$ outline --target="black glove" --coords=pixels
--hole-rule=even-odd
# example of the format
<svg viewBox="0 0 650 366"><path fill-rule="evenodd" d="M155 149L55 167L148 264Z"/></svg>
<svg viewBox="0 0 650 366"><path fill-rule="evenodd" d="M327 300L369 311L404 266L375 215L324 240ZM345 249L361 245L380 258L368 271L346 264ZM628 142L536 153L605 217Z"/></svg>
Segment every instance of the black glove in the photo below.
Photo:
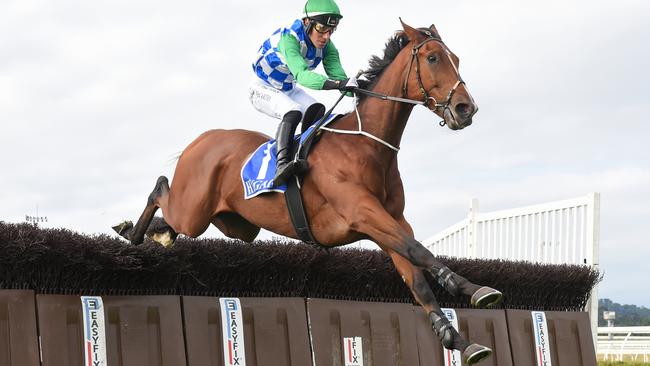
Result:
<svg viewBox="0 0 650 366"><path fill-rule="evenodd" d="M357 83L356 78L348 78L341 80L329 80L331 79L326 80L323 86L322 90L330 90L337 89L343 92L354 92L358 87Z"/></svg>
<svg viewBox="0 0 650 366"><path fill-rule="evenodd" d="M361 79L357 79L358 88L367 90L369 87L371 83L369 80Z"/></svg>

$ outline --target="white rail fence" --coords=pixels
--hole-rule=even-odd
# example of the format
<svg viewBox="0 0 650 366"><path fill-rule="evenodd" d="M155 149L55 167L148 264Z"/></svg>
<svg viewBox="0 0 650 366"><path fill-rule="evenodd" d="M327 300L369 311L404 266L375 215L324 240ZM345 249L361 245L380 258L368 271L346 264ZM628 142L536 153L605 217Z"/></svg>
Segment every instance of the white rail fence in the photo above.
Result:
<svg viewBox="0 0 650 366"><path fill-rule="evenodd" d="M422 242L433 254L440 255L469 258L519 260L542 263L586 265L598 270L599 262L598 254L599 240L600 193L591 193L582 197L536 205L492 212L479 212L479 204L477 199L471 199L468 217ZM595 339L597 328L598 305L597 286L592 292L588 307L591 316L592 330Z"/></svg>
<svg viewBox="0 0 650 366"><path fill-rule="evenodd" d="M650 362L650 326L643 326L639 327L598 327L598 332L597 351L600 359L611 361L633 360L639 362Z"/></svg>

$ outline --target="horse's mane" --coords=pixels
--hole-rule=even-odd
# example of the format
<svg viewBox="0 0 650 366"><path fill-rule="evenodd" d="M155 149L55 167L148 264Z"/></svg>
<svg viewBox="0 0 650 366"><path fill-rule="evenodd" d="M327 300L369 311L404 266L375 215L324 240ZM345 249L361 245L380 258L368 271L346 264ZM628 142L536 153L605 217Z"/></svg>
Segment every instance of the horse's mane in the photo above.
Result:
<svg viewBox="0 0 650 366"><path fill-rule="evenodd" d="M376 55L371 56L368 68L363 71L363 76L365 76L369 83L368 89L371 89L376 83L379 77L382 73L392 62L403 48L409 43L409 39L403 31L397 32L386 42L383 57L380 57ZM363 93L359 98L363 98Z"/></svg>
<svg viewBox="0 0 650 366"><path fill-rule="evenodd" d="M404 31L398 31L386 42L383 57L381 57L374 55L370 57L368 68L361 73L368 81L367 89L372 89L385 69L392 63L399 53L410 41ZM426 35L433 34L437 37L440 37L434 33L430 33L432 29L426 28L418 28L416 29ZM358 94L358 100L359 102L365 98L366 94Z"/></svg>

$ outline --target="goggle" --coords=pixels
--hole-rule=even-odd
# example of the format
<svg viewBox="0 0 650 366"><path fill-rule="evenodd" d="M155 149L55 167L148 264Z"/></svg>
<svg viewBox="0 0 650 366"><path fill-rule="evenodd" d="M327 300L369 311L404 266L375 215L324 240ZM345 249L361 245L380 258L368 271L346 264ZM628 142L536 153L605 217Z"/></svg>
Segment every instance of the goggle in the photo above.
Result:
<svg viewBox="0 0 650 366"><path fill-rule="evenodd" d="M336 27L335 27L324 25L315 21L314 20L313 25L314 29L319 33L324 34L328 33L332 34L336 29Z"/></svg>

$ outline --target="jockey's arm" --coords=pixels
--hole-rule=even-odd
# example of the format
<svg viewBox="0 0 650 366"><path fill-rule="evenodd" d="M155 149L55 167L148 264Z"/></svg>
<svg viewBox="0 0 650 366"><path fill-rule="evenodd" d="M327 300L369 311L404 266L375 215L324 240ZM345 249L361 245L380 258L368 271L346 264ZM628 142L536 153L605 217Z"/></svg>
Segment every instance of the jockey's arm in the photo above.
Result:
<svg viewBox="0 0 650 366"><path fill-rule="evenodd" d="M287 66L297 82L305 87L316 90L322 90L323 85L328 78L325 76L312 71L308 69L308 65L300 52L300 45L294 37L288 34L281 35L281 38L278 47L280 53L284 56ZM338 56L338 52L334 47L335 53L335 61L330 61L334 63L338 62L338 67L340 70L336 75L343 75L343 77L335 78L325 69L332 79L344 79L345 75L340 64ZM326 47L323 61L325 66L325 60L328 56L327 49L331 45L331 41Z"/></svg>
<svg viewBox="0 0 650 366"><path fill-rule="evenodd" d="M341 64L338 51L334 44L330 41L326 46L324 50L323 62L323 66L329 78L333 80L343 80L348 78Z"/></svg>

